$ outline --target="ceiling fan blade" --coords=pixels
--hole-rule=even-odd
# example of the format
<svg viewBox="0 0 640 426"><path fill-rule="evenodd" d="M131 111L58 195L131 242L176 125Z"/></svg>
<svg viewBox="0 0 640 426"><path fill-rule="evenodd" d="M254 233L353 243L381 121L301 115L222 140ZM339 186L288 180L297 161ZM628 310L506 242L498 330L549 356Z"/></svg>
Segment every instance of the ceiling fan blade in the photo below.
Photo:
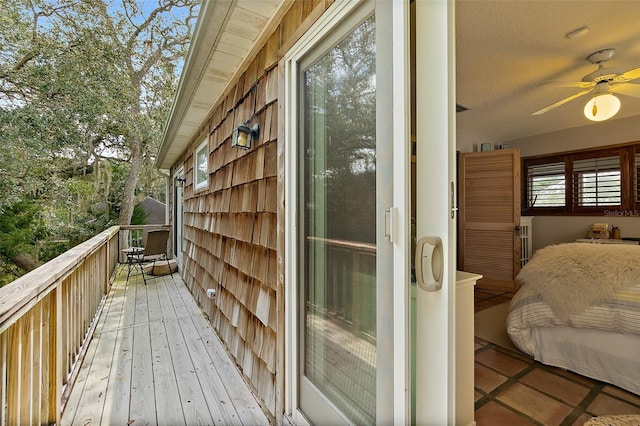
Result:
<svg viewBox="0 0 640 426"><path fill-rule="evenodd" d="M627 82L640 78L640 66L639 68L633 69L626 72L618 76L613 79L614 82Z"/></svg>
<svg viewBox="0 0 640 426"><path fill-rule="evenodd" d="M640 84L626 83L628 84L619 84L614 86L609 89L613 92L632 97L640 98Z"/></svg>
<svg viewBox="0 0 640 426"><path fill-rule="evenodd" d="M531 114L534 115L538 115L543 114L562 105L571 101L577 98L592 92L592 90L585 90L587 91L580 92L559 101L540 110L533 113Z"/></svg>
<svg viewBox="0 0 640 426"><path fill-rule="evenodd" d="M592 88L596 85L595 84L594 82L547 82L549 83L544 83L539 85L539 87L545 86L562 87L573 87L586 89L588 88Z"/></svg>

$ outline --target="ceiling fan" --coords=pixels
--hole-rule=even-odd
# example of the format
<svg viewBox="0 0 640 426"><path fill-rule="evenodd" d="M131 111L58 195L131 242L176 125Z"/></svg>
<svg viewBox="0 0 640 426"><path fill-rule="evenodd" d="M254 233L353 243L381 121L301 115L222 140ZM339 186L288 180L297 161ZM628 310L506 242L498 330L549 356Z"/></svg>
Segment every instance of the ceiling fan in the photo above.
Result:
<svg viewBox="0 0 640 426"><path fill-rule="evenodd" d="M617 113L620 107L620 101L611 92L640 98L640 84L626 84L634 80L640 79L640 67L624 72L619 68L605 67L604 63L613 57L616 51L611 48L594 52L586 58L589 62L599 65L597 70L584 76L580 82L553 82L544 84L562 87L573 87L586 89L535 112L531 115L540 115L587 94L593 94L592 98L585 106L584 114L589 119L595 121L602 121L610 118Z"/></svg>

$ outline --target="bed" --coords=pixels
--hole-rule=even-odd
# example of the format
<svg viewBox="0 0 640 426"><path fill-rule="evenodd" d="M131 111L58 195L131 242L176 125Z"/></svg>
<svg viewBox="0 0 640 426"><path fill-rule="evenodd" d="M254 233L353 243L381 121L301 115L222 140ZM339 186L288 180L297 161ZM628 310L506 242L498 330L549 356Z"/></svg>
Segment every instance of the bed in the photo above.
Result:
<svg viewBox="0 0 640 426"><path fill-rule="evenodd" d="M510 304L506 331L516 347L542 363L570 370L589 377L613 384L640 395L640 245L627 245L571 243L549 246L538 250L516 278L519 287Z"/></svg>

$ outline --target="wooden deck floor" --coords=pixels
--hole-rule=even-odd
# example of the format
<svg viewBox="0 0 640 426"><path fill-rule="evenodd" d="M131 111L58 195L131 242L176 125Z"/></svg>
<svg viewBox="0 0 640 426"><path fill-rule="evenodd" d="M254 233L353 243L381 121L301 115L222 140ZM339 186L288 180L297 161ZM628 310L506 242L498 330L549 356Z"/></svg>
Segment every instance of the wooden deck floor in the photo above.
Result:
<svg viewBox="0 0 640 426"><path fill-rule="evenodd" d="M127 286L125 268L115 281L106 301L92 340L63 414L61 424L66 425L194 425L198 424L249 425L270 424L235 367L178 274L174 274L175 283L170 276L157 277L144 285L140 275L132 275Z"/></svg>

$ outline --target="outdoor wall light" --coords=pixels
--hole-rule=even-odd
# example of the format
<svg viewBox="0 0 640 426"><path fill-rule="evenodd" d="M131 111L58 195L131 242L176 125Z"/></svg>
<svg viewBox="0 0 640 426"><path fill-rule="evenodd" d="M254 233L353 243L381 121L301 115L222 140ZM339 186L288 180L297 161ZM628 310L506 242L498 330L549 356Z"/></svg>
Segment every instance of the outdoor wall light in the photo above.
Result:
<svg viewBox="0 0 640 426"><path fill-rule="evenodd" d="M616 115L620 109L621 103L617 97L610 93L606 93L602 94L599 94L590 99L586 104L584 108L584 114L587 119L594 121L604 121Z"/></svg>
<svg viewBox="0 0 640 426"><path fill-rule="evenodd" d="M240 125L233 129L231 146L237 148L250 149L252 145L252 141L258 137L259 133L259 124L256 123L251 129L246 125Z"/></svg>
<svg viewBox="0 0 640 426"><path fill-rule="evenodd" d="M175 186L178 187L183 187L186 182L186 178L182 177L175 177L174 180Z"/></svg>

